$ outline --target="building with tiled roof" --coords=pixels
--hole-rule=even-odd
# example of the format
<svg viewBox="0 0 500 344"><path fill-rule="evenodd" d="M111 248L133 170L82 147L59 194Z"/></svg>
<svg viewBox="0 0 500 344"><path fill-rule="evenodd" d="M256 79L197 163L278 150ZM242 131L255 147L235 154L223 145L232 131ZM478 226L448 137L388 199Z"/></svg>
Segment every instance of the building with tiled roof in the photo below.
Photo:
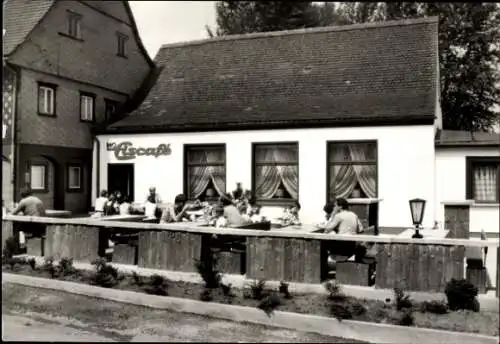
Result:
<svg viewBox="0 0 500 344"><path fill-rule="evenodd" d="M3 123L7 125L7 133L3 140L3 154L13 161L10 170L3 169L3 198L9 205L14 200L18 201L20 188L29 187L40 197L48 209L65 209L78 213L87 211L90 205L91 194L92 148L95 142L91 132L93 127L115 119L115 109L134 97L144 80L154 68L154 64L146 52L140 39L128 1L90 1L8 0L3 3L3 59L4 63L3 84Z"/></svg>
<svg viewBox="0 0 500 344"><path fill-rule="evenodd" d="M154 59L159 71L138 107L124 118L110 125L98 134L96 189L133 190L135 195L146 195L149 186L155 186L164 199L173 200L176 194L185 193L189 199L210 199L233 189L238 181L253 190L265 216L273 218L281 214L283 207L299 200L301 206L301 220L306 223L319 222L324 216L322 210L325 203L339 197L353 199L366 198L375 203L382 198L377 211L381 226L399 226L409 222L408 199L419 197L428 199L425 222L428 226L434 219L434 138L442 123L439 102L439 85L437 17L412 20L230 36L163 46ZM370 216L365 213L364 222L370 223Z"/></svg>

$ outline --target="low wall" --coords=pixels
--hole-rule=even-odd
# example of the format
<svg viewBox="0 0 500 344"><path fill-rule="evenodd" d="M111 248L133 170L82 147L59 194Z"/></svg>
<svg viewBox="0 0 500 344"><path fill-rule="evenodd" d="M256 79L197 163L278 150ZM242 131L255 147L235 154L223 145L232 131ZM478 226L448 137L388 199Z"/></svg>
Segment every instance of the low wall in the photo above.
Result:
<svg viewBox="0 0 500 344"><path fill-rule="evenodd" d="M490 251L499 251L498 242L486 242L481 240L424 238L418 239L392 237L339 235L328 235L317 233L300 233L285 230L271 231L200 227L192 224L149 224L128 222L102 221L95 219L66 219L7 216L2 221L2 234L15 232L15 227L20 225L26 232L32 223L43 223L46 227L45 240L37 241L44 245L43 254L54 258L71 257L77 260L89 261L105 254L109 237L116 241L114 261L149 268L191 272L195 271L195 260L201 259L213 245L213 237L226 238L221 242L232 242L228 250L218 249L222 261L222 273L244 273L248 278L308 283L319 283L328 278L325 267L327 262L326 247L344 248L357 242L373 243L374 260L370 261L337 263L337 278L342 284L367 285L374 268L376 273L375 288L387 288L402 287L409 291L443 292L446 284L451 278L465 278L465 265L466 249L489 247Z"/></svg>

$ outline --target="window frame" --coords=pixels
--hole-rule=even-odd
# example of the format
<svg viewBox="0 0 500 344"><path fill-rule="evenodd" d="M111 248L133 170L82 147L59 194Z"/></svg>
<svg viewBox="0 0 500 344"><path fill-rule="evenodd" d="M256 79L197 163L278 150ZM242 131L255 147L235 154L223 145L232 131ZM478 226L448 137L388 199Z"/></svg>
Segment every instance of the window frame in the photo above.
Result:
<svg viewBox="0 0 500 344"><path fill-rule="evenodd" d="M88 92L80 91L80 100L79 104L80 110L80 121L86 123L94 123L96 120L96 115L95 111L96 107L96 95L92 93ZM83 109L82 105L83 97L87 97L92 99L92 117L89 121L89 119L84 119L83 116Z"/></svg>
<svg viewBox="0 0 500 344"><path fill-rule="evenodd" d="M66 189L68 193L82 192L83 190L83 164L79 163L77 163L71 162L73 163L68 163L66 167ZM79 170L79 186L77 187L72 187L70 184L70 169L72 168L78 168Z"/></svg>
<svg viewBox="0 0 500 344"><path fill-rule="evenodd" d="M353 164L352 161L344 162L330 162L329 158L332 147L336 144L375 144L375 160L358 161L354 162L355 165L375 165L375 180L376 178L375 198L377 198L379 193L379 154L378 149L379 147L377 138L374 140L328 140L326 143L326 202L334 202L336 199L330 199L330 184L331 180L330 175L330 167L337 165L346 165Z"/></svg>
<svg viewBox="0 0 500 344"><path fill-rule="evenodd" d="M39 81L36 83L38 84L37 91L37 111L38 115L42 116L51 117L56 117L57 91L58 85L50 83ZM41 111L40 106L40 91L42 88L47 89L52 91L52 113Z"/></svg>
<svg viewBox="0 0 500 344"><path fill-rule="evenodd" d="M227 151L225 143L208 143L206 144L184 144L184 149L183 156L184 154L183 169L183 191L187 198L192 201L190 194L188 179L189 171L189 167L194 166L205 166L205 164L189 164L188 156L191 149L216 148L222 148L224 151L224 163L210 164L210 166L224 166L224 177L226 188L223 193L227 193Z"/></svg>
<svg viewBox="0 0 500 344"><path fill-rule="evenodd" d="M104 116L105 118L105 122L107 122L112 119L113 119L116 114L116 112L119 102L111 99L104 98L105 104L105 112ZM114 108L114 110L110 117L108 117L108 109L111 104Z"/></svg>
<svg viewBox="0 0 500 344"><path fill-rule="evenodd" d="M297 170L298 176L297 199L290 198L280 198L266 199L258 198L255 193L256 201L263 206L284 206L291 205L300 200L300 161L299 150L300 148L299 141L273 141L271 142L252 142L252 174L251 189L254 193L256 189L256 167L260 165L268 165L272 164L272 163L256 163L256 151L259 146L269 146L271 145L278 146L295 145L297 150L297 159L295 162L285 163L274 163L274 165L297 165Z"/></svg>
<svg viewBox="0 0 500 344"><path fill-rule="evenodd" d="M466 196L465 194L467 200L473 200L477 204L488 204L493 205L500 203L500 156L491 156L487 157L483 156L466 156ZM491 164L497 164L497 176L496 180L497 184L496 192L497 192L495 201L491 201L481 200L477 201L474 199L473 188L473 184L474 176L473 178L474 165L478 165Z"/></svg>
<svg viewBox="0 0 500 344"><path fill-rule="evenodd" d="M127 50L126 48L127 44L126 44L129 39L129 36L125 34L118 32L116 33L117 41L117 50L116 55L120 57L127 58Z"/></svg>
<svg viewBox="0 0 500 344"><path fill-rule="evenodd" d="M30 191L31 189L33 193L47 193L49 192L48 185L48 167L49 167L48 163L42 162L35 162L29 164L29 169L30 181L29 179ZM33 171L33 167L43 167L44 184L42 188L34 188L32 182Z"/></svg>
<svg viewBox="0 0 500 344"><path fill-rule="evenodd" d="M81 14L71 11L67 10L67 30L66 35L71 38L79 40L82 40L82 35L81 24L83 16ZM72 24L76 23L74 28ZM77 32L73 32L74 29Z"/></svg>

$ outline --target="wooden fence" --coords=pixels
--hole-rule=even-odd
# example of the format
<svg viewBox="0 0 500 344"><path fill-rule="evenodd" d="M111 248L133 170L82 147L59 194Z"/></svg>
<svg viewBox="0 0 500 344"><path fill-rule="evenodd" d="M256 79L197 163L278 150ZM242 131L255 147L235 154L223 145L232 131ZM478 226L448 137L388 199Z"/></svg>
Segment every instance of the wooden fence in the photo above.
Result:
<svg viewBox="0 0 500 344"><path fill-rule="evenodd" d="M18 216L6 216L2 222L2 242L16 231L17 225L29 233L30 223L42 223L46 225L45 238L33 238L28 240L28 252L37 255L51 256L55 258L70 257L80 261L89 261L104 255L109 237L116 243L112 260L116 262L139 265L140 267L190 272L196 271L195 264L212 245L214 236L232 238L228 249L218 249L222 272L246 274L247 278L308 283L319 283L328 278L326 248L334 245L346 246L361 242L372 242L373 260L337 262L337 278L342 284L369 285L369 276L375 271L375 288L401 287L411 291L443 292L446 284L452 278L465 278L465 264L466 247L483 248L487 246L498 252L497 265L500 251L498 242L474 240L429 238L417 239L391 237L338 235L334 236L316 233L299 233L291 231L269 231L230 229L219 229L182 224L168 224L162 225L127 222L101 221L94 219L72 219L34 218ZM497 296L500 287L496 281Z"/></svg>

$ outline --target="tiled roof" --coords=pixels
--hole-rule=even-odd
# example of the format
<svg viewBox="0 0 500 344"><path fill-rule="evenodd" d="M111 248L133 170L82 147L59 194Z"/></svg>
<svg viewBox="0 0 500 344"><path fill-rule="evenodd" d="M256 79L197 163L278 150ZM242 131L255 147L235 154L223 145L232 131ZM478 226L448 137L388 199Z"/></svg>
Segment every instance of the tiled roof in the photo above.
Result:
<svg viewBox="0 0 500 344"><path fill-rule="evenodd" d="M464 131L442 130L437 133L436 140L436 146L446 147L447 146L500 146L500 133L476 132Z"/></svg>
<svg viewBox="0 0 500 344"><path fill-rule="evenodd" d="M34 1L30 0L10 0L4 1L3 8L3 29L5 29L5 34L3 37L3 55L5 56L11 54L21 44L22 44L29 34L49 10L55 1L51 0L38 0Z"/></svg>
<svg viewBox="0 0 500 344"><path fill-rule="evenodd" d="M107 128L114 132L153 130L176 131L250 127L255 128L309 125L331 125L418 122L434 123L437 81L437 17L422 19L309 29L230 36L178 44L164 45L155 58L156 65L163 69L151 91L139 107L124 119Z"/></svg>

